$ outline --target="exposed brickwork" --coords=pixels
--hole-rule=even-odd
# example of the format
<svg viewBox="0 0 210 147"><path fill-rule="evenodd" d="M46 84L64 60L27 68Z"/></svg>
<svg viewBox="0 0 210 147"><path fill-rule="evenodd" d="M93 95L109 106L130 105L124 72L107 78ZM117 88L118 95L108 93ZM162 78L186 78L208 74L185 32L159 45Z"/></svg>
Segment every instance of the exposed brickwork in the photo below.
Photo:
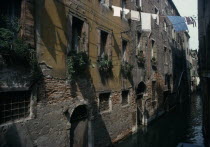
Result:
<svg viewBox="0 0 210 147"><path fill-rule="evenodd" d="M163 29L163 21L169 21L161 18L159 26L152 20L152 32L150 35L142 33L140 50L143 50L146 60L144 67L138 66L136 55L137 51L136 44L137 30L142 30L138 28L140 22L129 21L124 18L113 17L113 10L109 7L101 3L97 0L93 1L81 1L67 0L63 1L55 0L39 0L35 1L29 0L24 0L22 17L24 26L23 36L30 42L32 46L36 44L37 53L43 75L43 79L36 84L37 88L37 93L34 111L34 116L27 121L5 125L1 128L0 143L7 144L10 137L6 136L12 132L13 138L20 137L19 143L29 146L56 146L63 147L70 146L71 130L75 124L71 122L72 115L78 106L85 105L87 108L87 113L88 127L88 141L100 147L109 146L136 131L138 127L136 122L146 125L163 111L165 106L164 92L169 90L165 84L165 74L171 75L171 85L173 85L173 71L180 73L181 70L172 70L172 49L177 50L179 49L171 45L172 39L170 31L166 32ZM72 17L76 17L84 22L88 36L87 51L90 58L90 64L87 71L81 71L81 73L86 73L85 76L78 76L74 82L70 83L68 79L66 54L71 45L71 29ZM106 31L110 36L108 52L110 52L113 63L112 74L103 76L99 73L98 64L98 57L99 37L98 30ZM131 76L126 78L122 76L121 70L122 58L122 39L127 40L128 44L126 55L128 57L128 62L134 66ZM142 12L147 12L154 13L154 5L158 8L161 14L166 14L161 10L166 7L164 2L152 1L152 6L150 1L143 0ZM109 102L105 103L107 108L100 111L100 104L99 95L102 93L110 93ZM156 69L151 66L151 56L152 40L156 41L155 52L157 62ZM140 82L146 83L146 91L142 92L142 97L137 101L136 88ZM129 89L128 104L122 104L122 91ZM128 4L125 8L130 8L136 10L135 4L127 0ZM113 5L117 6L121 6L121 0L113 1ZM168 56L168 65L164 63L164 56ZM152 85L155 80L156 88L152 91ZM142 116L137 116L137 110L139 109ZM155 98L152 100L152 92L155 91ZM32 41L34 36L36 36L36 43ZM36 30L36 35L34 35L34 22ZM37 18L35 23L33 16ZM164 46L168 48L164 52ZM175 11L175 15L180 15ZM172 4L172 8L176 10Z"/></svg>

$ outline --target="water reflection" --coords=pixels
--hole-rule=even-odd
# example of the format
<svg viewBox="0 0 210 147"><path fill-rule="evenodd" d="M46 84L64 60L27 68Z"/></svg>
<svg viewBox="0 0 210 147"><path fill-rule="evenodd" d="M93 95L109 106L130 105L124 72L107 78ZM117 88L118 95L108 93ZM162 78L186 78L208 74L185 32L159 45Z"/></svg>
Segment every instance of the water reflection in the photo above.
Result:
<svg viewBox="0 0 210 147"><path fill-rule="evenodd" d="M178 106L173 110L162 117L158 120L154 121L150 126L141 130L136 134L128 138L115 146L118 147L176 147L180 142L191 143L203 146L204 142L202 131L202 108L201 99L199 94L196 94L192 95L191 100L182 104Z"/></svg>

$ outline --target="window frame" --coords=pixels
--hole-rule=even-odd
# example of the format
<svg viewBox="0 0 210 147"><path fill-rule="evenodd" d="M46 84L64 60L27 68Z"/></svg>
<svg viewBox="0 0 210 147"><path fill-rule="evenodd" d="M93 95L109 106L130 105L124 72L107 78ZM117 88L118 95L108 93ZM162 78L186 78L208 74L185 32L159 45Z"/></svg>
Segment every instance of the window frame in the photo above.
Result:
<svg viewBox="0 0 210 147"><path fill-rule="evenodd" d="M124 62L128 62L127 56L128 44L128 40L127 40L123 38L122 41L122 61ZM126 46L125 47L124 49L124 42Z"/></svg>
<svg viewBox="0 0 210 147"><path fill-rule="evenodd" d="M130 102L130 90L122 90L121 93L121 105L124 107L129 106ZM124 91L126 94L126 98L127 100L125 104L123 102L123 95Z"/></svg>
<svg viewBox="0 0 210 147"><path fill-rule="evenodd" d="M112 110L112 96L111 95L112 93L108 91L106 92L102 92L98 94L98 109L101 114L111 112ZM100 99L100 95L105 95L105 94L109 95L108 100L108 109L104 110L100 110L100 104L101 106Z"/></svg>
<svg viewBox="0 0 210 147"><path fill-rule="evenodd" d="M35 105L34 105L37 101L37 86L33 87L31 90L27 89L23 90L11 91L1 91L0 94L3 93L9 93L18 92L16 93L20 92L24 92L29 94L29 95L28 99L29 97L28 112L29 114L27 116L21 117L17 119L12 120L14 119L12 119L8 121L0 123L0 126L2 126L15 123L23 122L29 120L34 119L36 114L35 111L36 113L35 109Z"/></svg>

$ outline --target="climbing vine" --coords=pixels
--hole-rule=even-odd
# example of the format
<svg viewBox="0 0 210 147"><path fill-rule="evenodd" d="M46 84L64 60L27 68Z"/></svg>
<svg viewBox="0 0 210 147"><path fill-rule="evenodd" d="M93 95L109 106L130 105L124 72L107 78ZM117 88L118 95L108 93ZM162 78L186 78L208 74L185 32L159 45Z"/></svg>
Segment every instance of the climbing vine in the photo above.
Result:
<svg viewBox="0 0 210 147"><path fill-rule="evenodd" d="M79 52L77 53L76 51L72 51L69 54L68 58L67 56L67 62L68 76L70 81L72 81L76 80L76 77L83 74L86 70L89 64L89 58L87 54L85 53L87 52Z"/></svg>
<svg viewBox="0 0 210 147"><path fill-rule="evenodd" d="M34 49L24 40L19 36L20 27L18 19L14 17L15 18L11 18L6 16L1 16L0 19L0 54L6 64L6 65L10 66L10 65L14 66L18 65L25 66L30 69L31 75L32 78L37 79L41 74L40 70L38 67L38 63L37 61L35 49Z"/></svg>

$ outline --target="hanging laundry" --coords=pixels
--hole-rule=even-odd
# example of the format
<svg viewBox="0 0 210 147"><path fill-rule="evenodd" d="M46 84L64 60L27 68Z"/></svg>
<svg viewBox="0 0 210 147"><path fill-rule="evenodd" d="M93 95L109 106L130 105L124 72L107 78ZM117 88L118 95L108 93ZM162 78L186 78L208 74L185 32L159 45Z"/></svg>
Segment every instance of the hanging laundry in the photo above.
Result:
<svg viewBox="0 0 210 147"><path fill-rule="evenodd" d="M193 27L196 27L196 22L194 18L192 17L190 17L193 22Z"/></svg>
<svg viewBox="0 0 210 147"><path fill-rule="evenodd" d="M184 31L188 30L188 28L185 22L185 18L180 16L167 16L170 21L173 25L175 31L178 32Z"/></svg>
<svg viewBox="0 0 210 147"><path fill-rule="evenodd" d="M186 21L188 25L193 24L193 22L191 18L189 17L185 17Z"/></svg>
<svg viewBox="0 0 210 147"><path fill-rule="evenodd" d="M113 17L114 16L121 17L121 13L124 13L126 15L131 11L128 9L122 9L122 7L112 6L112 7L114 11Z"/></svg>
<svg viewBox="0 0 210 147"><path fill-rule="evenodd" d="M122 11L123 11L126 16L130 11L129 9L128 9L122 9Z"/></svg>
<svg viewBox="0 0 210 147"><path fill-rule="evenodd" d="M187 24L190 25L192 24L194 28L195 26L196 28L196 22L194 18L192 17L185 17Z"/></svg>
<svg viewBox="0 0 210 147"><path fill-rule="evenodd" d="M121 13L122 9L121 7L112 6L112 7L114 11L113 17L114 16L121 17Z"/></svg>
<svg viewBox="0 0 210 147"><path fill-rule="evenodd" d="M149 13L141 13L141 17L142 31L149 32L151 32L151 14Z"/></svg>
<svg viewBox="0 0 210 147"><path fill-rule="evenodd" d="M140 21L140 15L139 11L137 11L131 10L131 20Z"/></svg>
<svg viewBox="0 0 210 147"><path fill-rule="evenodd" d="M157 25L159 25L159 15L157 14L152 14L152 18L155 20L156 20Z"/></svg>

